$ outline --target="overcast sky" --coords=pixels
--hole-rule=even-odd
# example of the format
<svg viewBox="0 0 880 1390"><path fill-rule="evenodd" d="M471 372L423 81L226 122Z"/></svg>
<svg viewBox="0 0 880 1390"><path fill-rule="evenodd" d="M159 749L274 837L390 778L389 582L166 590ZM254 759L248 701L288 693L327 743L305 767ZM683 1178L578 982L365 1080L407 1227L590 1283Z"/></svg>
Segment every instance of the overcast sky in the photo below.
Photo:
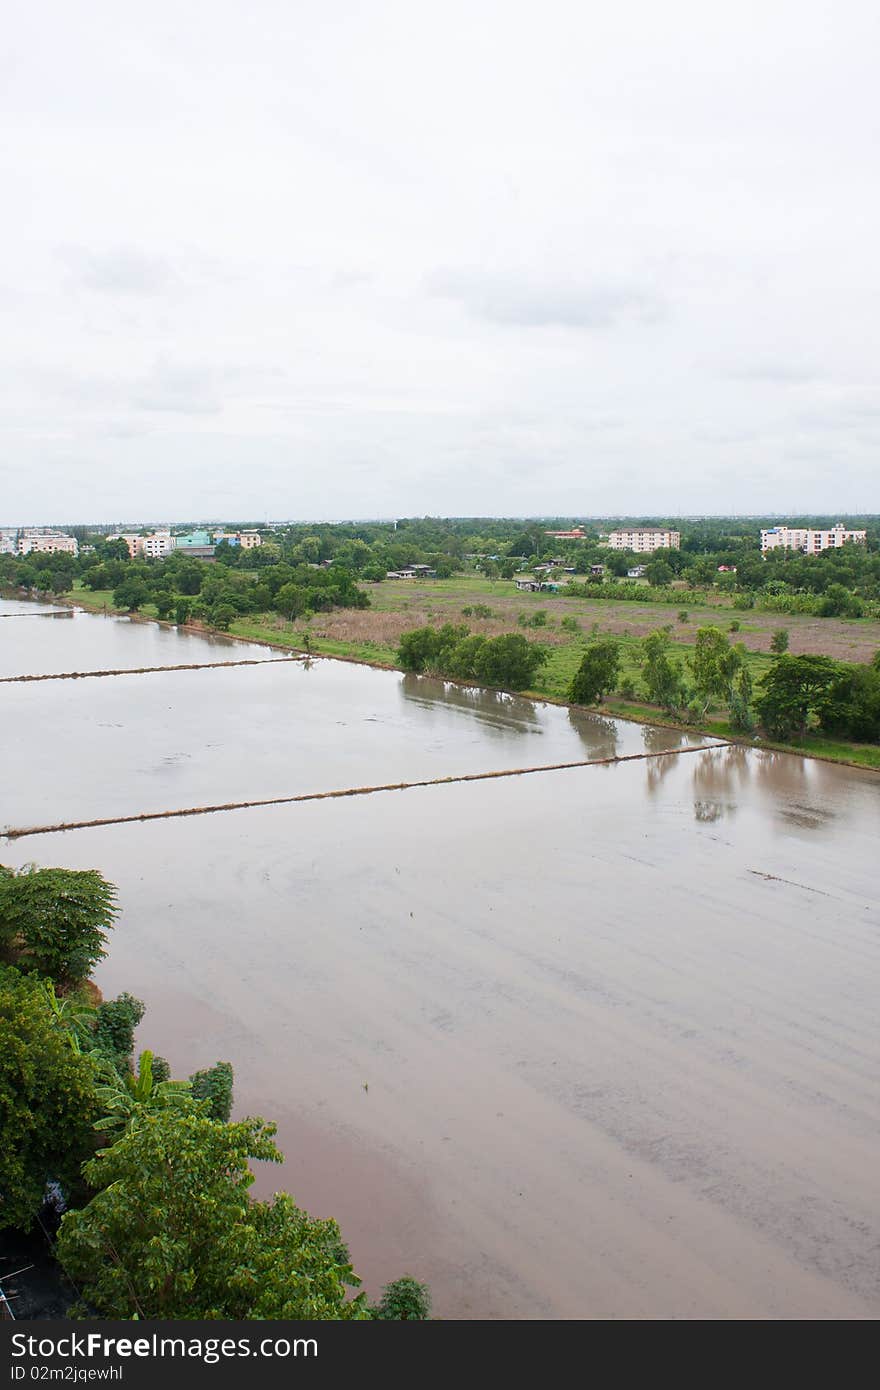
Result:
<svg viewBox="0 0 880 1390"><path fill-rule="evenodd" d="M878 182L880 21L876 2L609 0L355 0L151 0L150 5L32 0L7 11L0 41L0 312L0 523L173 518L332 518L404 515L880 511L880 186Z"/></svg>

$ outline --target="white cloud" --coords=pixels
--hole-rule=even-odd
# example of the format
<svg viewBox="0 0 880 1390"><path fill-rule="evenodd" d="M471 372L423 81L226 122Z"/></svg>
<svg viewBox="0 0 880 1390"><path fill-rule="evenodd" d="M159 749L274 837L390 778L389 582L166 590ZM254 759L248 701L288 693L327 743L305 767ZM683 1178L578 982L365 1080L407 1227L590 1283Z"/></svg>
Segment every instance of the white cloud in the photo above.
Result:
<svg viewBox="0 0 880 1390"><path fill-rule="evenodd" d="M880 201L875 175L877 8L864 0L709 7L694 0L623 0L615 7L519 0L290 4L277 0L184 7L161 0L140 13L104 0L81 7L36 0L7 19L0 98L2 186L0 392L0 522L66 513L71 519L209 512L213 487L242 515L739 510L878 506L875 414L880 338L876 254Z"/></svg>

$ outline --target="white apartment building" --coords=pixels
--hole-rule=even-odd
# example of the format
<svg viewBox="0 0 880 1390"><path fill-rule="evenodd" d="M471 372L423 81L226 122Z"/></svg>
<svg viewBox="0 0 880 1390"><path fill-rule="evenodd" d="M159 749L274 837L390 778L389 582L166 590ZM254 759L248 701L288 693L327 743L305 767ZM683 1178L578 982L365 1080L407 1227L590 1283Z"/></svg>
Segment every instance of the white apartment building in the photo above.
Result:
<svg viewBox="0 0 880 1390"><path fill-rule="evenodd" d="M866 544L866 530L847 530L842 523L838 523L833 527L827 530L781 526L761 530L761 550L763 555L776 548L795 549L807 554L817 554L828 549L841 547L847 543Z"/></svg>
<svg viewBox="0 0 880 1390"><path fill-rule="evenodd" d="M147 536L130 533L116 533L107 536L107 540L123 540L126 544L131 559L141 556L147 558L163 558L172 552L175 547L175 538L167 531L153 533Z"/></svg>
<svg viewBox="0 0 880 1390"><path fill-rule="evenodd" d="M30 553L66 553L74 556L78 555L78 543L76 538L59 532L44 532L25 530L18 540L17 549L18 555L26 555Z"/></svg>
<svg viewBox="0 0 880 1390"><path fill-rule="evenodd" d="M142 541L141 552L145 558L164 558L175 549L175 540L169 531L160 531L138 539Z"/></svg>
<svg viewBox="0 0 880 1390"><path fill-rule="evenodd" d="M616 550L628 550L638 553L651 553L660 549L680 549L680 533L676 531L656 529L635 528L628 530L618 530L610 533L604 543Z"/></svg>

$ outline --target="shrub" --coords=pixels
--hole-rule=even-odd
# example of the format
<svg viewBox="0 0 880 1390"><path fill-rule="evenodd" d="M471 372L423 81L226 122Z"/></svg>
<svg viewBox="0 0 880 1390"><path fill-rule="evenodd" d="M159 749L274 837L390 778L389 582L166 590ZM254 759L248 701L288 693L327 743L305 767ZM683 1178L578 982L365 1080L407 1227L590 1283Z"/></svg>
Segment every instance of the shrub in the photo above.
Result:
<svg viewBox="0 0 880 1390"><path fill-rule="evenodd" d="M229 1121L233 1099L233 1087L234 1075L232 1065L227 1062L217 1062L214 1067L194 1073L189 1079L192 1086L192 1096L199 1100L205 1099L209 1101L208 1113L212 1119L225 1123Z"/></svg>

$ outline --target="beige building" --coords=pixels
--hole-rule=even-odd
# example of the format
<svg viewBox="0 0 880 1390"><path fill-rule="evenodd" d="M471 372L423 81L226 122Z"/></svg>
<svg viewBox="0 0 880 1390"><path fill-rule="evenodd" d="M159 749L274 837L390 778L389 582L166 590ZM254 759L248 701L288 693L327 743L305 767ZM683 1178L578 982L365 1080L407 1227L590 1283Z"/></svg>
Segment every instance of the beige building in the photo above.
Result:
<svg viewBox="0 0 880 1390"><path fill-rule="evenodd" d="M761 530L761 550L763 555L776 548L795 549L807 554L816 554L828 549L839 548L847 543L866 544L866 530L847 530L842 523L838 523L828 530L780 526Z"/></svg>
<svg viewBox="0 0 880 1390"><path fill-rule="evenodd" d="M660 549L680 549L680 533L676 531L646 528L634 528L627 530L619 530L611 532L603 543L616 550L628 550L638 553L651 553Z"/></svg>
<svg viewBox="0 0 880 1390"><path fill-rule="evenodd" d="M78 552L78 542L74 537L58 532L47 532L25 531L20 537L17 544L18 555L26 555L30 553L64 553L76 556Z"/></svg>
<svg viewBox="0 0 880 1390"><path fill-rule="evenodd" d="M167 531L160 531L146 536L130 533L117 533L107 536L106 540L124 540L128 549L130 558L134 559L140 556L147 558L163 558L175 548L175 538Z"/></svg>

